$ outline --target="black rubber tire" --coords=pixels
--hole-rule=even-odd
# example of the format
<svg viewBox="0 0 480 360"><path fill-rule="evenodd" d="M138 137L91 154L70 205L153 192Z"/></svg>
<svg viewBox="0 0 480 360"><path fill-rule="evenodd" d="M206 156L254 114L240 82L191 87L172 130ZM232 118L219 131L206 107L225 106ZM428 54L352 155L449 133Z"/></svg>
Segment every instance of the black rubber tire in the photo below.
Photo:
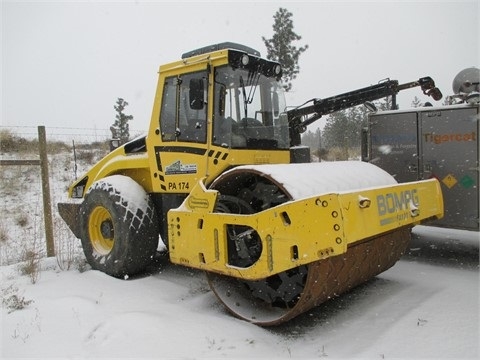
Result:
<svg viewBox="0 0 480 360"><path fill-rule="evenodd" d="M126 176L114 175L95 182L89 189L81 206L80 217L80 232L83 249L87 260L93 269L101 271L111 276L125 278L129 276L143 272L152 261L158 247L159 235L159 224L151 198L138 183Z"/></svg>

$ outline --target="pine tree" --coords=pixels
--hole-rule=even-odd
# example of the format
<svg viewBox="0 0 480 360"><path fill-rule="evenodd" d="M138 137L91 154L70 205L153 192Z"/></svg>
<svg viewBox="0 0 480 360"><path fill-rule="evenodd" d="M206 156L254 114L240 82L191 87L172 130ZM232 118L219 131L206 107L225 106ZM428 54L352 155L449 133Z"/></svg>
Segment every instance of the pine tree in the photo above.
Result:
<svg viewBox="0 0 480 360"><path fill-rule="evenodd" d="M348 109L342 110L329 114L323 132L322 141L326 148L331 149L336 148L341 151L340 157L336 160L346 160L348 159L352 149L361 147L361 129L366 125L366 109L362 106L357 106Z"/></svg>
<svg viewBox="0 0 480 360"><path fill-rule="evenodd" d="M267 49L267 58L271 60L277 61L282 65L283 73L282 79L284 84L285 91L289 91L292 87L291 83L296 77L300 69L298 64L299 56L308 49L308 45L298 48L291 43L295 41L301 40L301 36L297 35L294 31L292 16L291 12L284 8L280 8L275 14L273 27L274 34L271 39L262 38Z"/></svg>
<svg viewBox="0 0 480 360"><path fill-rule="evenodd" d="M129 140L130 133L129 135L129 126L128 121L133 119L133 115L127 115L123 112L125 108L129 104L122 98L118 98L116 104L113 106L117 113L115 117L115 121L113 127L112 133L116 129L116 136L113 134L114 137L118 137L120 140L121 145L125 143Z"/></svg>
<svg viewBox="0 0 480 360"><path fill-rule="evenodd" d="M380 100L374 101L374 103L379 111L387 111L392 110L392 105L393 103L392 96L388 96L384 98L383 98ZM397 108L398 110L398 104L396 104Z"/></svg>
<svg viewBox="0 0 480 360"><path fill-rule="evenodd" d="M411 103L411 106L414 108L422 107L423 105L422 101L416 96L415 96Z"/></svg>

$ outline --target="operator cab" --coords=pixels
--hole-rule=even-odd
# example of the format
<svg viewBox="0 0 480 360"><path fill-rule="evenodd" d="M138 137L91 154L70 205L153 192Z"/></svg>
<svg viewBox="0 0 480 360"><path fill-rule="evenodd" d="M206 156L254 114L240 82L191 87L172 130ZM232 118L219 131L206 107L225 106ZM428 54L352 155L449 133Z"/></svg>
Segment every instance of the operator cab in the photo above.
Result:
<svg viewBox="0 0 480 360"><path fill-rule="evenodd" d="M298 150L291 150L290 133L283 88L281 82L282 70L279 63L261 58L257 51L241 45L230 43L224 43L183 53L182 60L160 66L156 100L153 111L149 134L146 140L147 152L155 154L148 159L151 172L152 192L178 194L187 194L202 178L207 186L224 171L236 166L248 164L273 164L299 162Z"/></svg>
<svg viewBox="0 0 480 360"><path fill-rule="evenodd" d="M243 45L228 42L197 49L181 55L185 63L198 61L193 57L205 54L211 55L213 51L228 50L228 61L218 65L214 63L204 70L167 77L164 86L160 120L162 142L174 141L205 143L210 133L211 138L210 143L217 146L234 149L286 150L290 147L287 115L281 113L285 111L286 106L283 88L280 82L282 71L279 63L262 59L259 52ZM213 107L207 106L210 90L213 90ZM211 119L212 128L211 132L207 130L208 119ZM213 87L208 86L212 78L208 75L213 75Z"/></svg>

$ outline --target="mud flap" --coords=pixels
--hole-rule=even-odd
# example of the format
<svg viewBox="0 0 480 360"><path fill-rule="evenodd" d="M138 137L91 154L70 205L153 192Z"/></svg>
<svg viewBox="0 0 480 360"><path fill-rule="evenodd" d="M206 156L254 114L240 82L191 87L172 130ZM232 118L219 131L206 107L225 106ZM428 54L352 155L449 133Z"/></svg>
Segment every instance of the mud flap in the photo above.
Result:
<svg viewBox="0 0 480 360"><path fill-rule="evenodd" d="M60 215L65 222L76 237L80 239L80 211L81 203L58 203L58 210Z"/></svg>

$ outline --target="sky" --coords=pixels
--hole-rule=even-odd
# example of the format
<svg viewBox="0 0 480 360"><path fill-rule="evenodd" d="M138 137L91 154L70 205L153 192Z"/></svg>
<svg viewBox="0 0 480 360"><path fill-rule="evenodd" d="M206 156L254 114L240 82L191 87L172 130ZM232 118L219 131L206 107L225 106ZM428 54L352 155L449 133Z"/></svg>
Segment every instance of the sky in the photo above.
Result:
<svg viewBox="0 0 480 360"><path fill-rule="evenodd" d="M227 41L237 42L254 48L267 55L262 37L271 38L274 13L282 6L291 12L295 32L303 38L294 44L299 47L308 44L310 48L299 57L300 73L287 96L288 105L299 105L312 98L324 98L373 84L387 78L398 80L402 83L416 80L424 76L431 76L445 95L451 95L453 77L467 67L480 67L480 8L479 1L299 1L231 1L191 2L139 1L23 1L1 0L1 126L32 127L45 124L48 133L69 133L71 128L92 129L108 129L115 119L114 103L120 96L130 104L124 112L135 117L130 123L131 133L146 131L150 121L159 65L180 59L182 53L206 45ZM428 101L418 88L405 91L398 96L400 108L408 108L415 96ZM322 126L326 119L320 119L315 126Z"/></svg>

